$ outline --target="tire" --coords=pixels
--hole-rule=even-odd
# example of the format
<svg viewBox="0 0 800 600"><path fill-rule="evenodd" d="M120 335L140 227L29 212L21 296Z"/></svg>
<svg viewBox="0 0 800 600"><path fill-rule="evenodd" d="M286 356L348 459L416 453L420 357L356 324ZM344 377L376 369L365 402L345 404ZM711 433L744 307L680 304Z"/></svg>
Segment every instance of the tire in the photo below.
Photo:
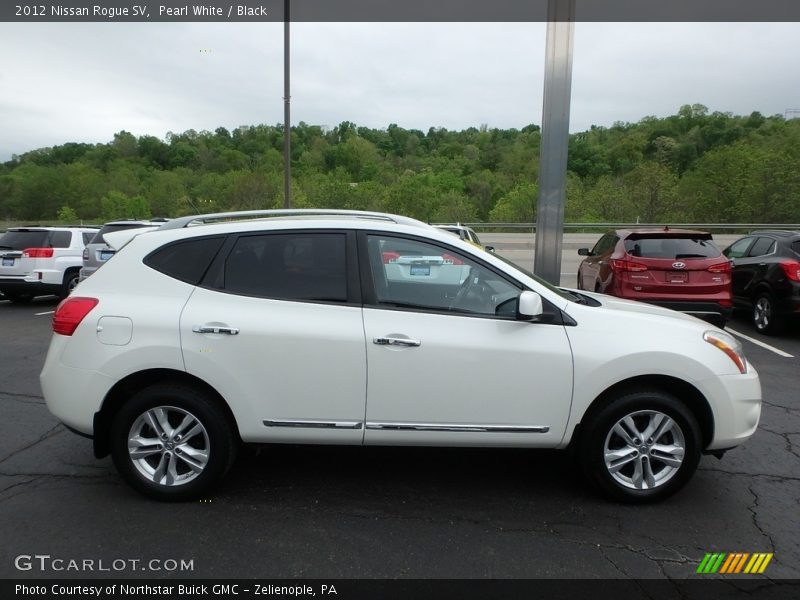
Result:
<svg viewBox="0 0 800 600"><path fill-rule="evenodd" d="M164 501L184 501L200 498L224 477L234 460L237 452L238 440L231 421L210 395L199 389L179 384L158 384L139 391L126 401L112 419L110 449L115 466L123 478L136 490L149 497ZM132 444L129 441L136 438L155 442ZM137 448L145 455L134 458L130 453ZM161 426L165 419L171 433ZM191 435L180 439L180 433ZM159 438L158 433L166 435Z"/></svg>
<svg viewBox="0 0 800 600"><path fill-rule="evenodd" d="M73 290L77 285L79 281L79 271L76 271L67 271L65 274L64 279L62 284L62 288L59 294L59 298L63 299L69 296Z"/></svg>
<svg viewBox="0 0 800 600"><path fill-rule="evenodd" d="M781 332L784 327L784 319L778 314L773 296L767 292L759 292L753 300L751 312L752 323L756 330L760 333L768 335L774 335Z"/></svg>
<svg viewBox="0 0 800 600"><path fill-rule="evenodd" d="M630 503L645 503L659 501L677 492L689 481L696 469L700 459L702 443L699 424L690 410L674 396L656 389L627 391L588 417L581 439L579 459L585 474L606 496L618 501ZM656 427L656 432L663 425L667 427L657 438L649 440L641 435L650 427ZM629 442L619 433L620 429L627 434ZM612 458L606 459L612 452L616 458L616 465ZM671 422L662 421L667 416ZM668 464L663 458L671 459Z"/></svg>

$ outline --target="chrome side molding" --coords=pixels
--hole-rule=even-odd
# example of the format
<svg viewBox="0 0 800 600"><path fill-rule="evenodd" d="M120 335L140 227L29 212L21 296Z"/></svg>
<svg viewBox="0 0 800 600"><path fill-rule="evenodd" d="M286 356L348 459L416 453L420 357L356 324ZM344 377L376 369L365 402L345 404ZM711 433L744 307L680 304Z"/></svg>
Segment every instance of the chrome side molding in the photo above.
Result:
<svg viewBox="0 0 800 600"><path fill-rule="evenodd" d="M314 428L352 429L362 429L363 423L359 421L327 421L305 420L264 420L263 424L268 427Z"/></svg>
<svg viewBox="0 0 800 600"><path fill-rule="evenodd" d="M439 424L417 423L385 422L366 422L366 428L373 430L427 431L456 432L476 432L499 433L545 433L549 432L549 426L527 426L503 425L459 424Z"/></svg>

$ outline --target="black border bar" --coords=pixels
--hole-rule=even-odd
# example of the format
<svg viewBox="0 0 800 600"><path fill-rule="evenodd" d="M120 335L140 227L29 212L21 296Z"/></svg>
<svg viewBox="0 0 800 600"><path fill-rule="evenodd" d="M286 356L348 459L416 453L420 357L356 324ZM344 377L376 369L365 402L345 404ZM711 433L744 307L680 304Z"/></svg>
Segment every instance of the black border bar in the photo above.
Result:
<svg viewBox="0 0 800 600"><path fill-rule="evenodd" d="M797 598L800 591L800 580L773 580L762 577L731 576L726 578L703 579L696 577L682 580L586 579L504 580L392 579L388 580L328 579L291 580L281 579L219 579L215 580L165 579L92 579L41 579L37 580L5 579L0 584L0 597L5 599L72 600L86 599L187 600L306 600L311 599L360 600L364 599L401 600L473 600L590 598L594 600L615 599L636 600L640 598L657 599L705 600L716 599L734 600L739 598L780 600ZM150 586L150 592L141 586Z"/></svg>
<svg viewBox="0 0 800 600"><path fill-rule="evenodd" d="M10 22L283 22L284 0L155 0L4 0L0 5L0 21ZM291 22L546 22L548 0L291 0ZM576 20L580 22L800 22L800 0L576 0Z"/></svg>

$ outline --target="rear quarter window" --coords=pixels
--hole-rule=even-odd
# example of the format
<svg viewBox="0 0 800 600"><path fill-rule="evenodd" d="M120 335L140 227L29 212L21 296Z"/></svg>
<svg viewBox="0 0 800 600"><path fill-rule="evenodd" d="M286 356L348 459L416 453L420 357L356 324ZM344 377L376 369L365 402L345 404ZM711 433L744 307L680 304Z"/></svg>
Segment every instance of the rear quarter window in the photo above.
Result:
<svg viewBox="0 0 800 600"><path fill-rule="evenodd" d="M224 242L224 236L209 237L197 238L170 243L154 251L143 260L146 265L164 274L195 286L200 282L208 268Z"/></svg>
<svg viewBox="0 0 800 600"><path fill-rule="evenodd" d="M69 248L71 245L72 236L72 232L68 231L53 231L50 237L49 245L54 248Z"/></svg>

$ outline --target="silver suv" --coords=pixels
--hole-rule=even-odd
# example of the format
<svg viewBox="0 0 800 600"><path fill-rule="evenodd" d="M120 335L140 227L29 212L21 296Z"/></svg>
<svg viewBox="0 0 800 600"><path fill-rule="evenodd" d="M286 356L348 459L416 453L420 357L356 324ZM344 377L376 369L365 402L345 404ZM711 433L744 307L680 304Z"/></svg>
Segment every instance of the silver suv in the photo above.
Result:
<svg viewBox="0 0 800 600"><path fill-rule="evenodd" d="M141 228L145 228L154 229L162 225L167 219L157 219L152 221L144 220L125 220L108 222L100 228L86 246L83 252L83 266L80 272L80 281L82 281L91 275L110 258L114 255L115 250L106 244L104 237L105 234L128 229Z"/></svg>
<svg viewBox="0 0 800 600"><path fill-rule="evenodd" d="M77 284L82 261L81 257L86 243L97 233L97 227L16 227L9 229L0 236L0 292L8 299L16 303L28 302L37 296L54 294L65 298Z"/></svg>

